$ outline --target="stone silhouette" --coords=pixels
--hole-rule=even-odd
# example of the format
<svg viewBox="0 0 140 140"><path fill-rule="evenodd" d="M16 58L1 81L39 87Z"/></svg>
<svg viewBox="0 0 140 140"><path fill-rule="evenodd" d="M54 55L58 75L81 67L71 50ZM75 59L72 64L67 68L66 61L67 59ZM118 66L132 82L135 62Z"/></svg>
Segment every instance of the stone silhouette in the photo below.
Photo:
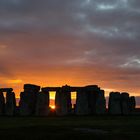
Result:
<svg viewBox="0 0 140 140"><path fill-rule="evenodd" d="M129 94L127 93L121 93L121 110L123 115L128 115L130 113L129 104Z"/></svg>
<svg viewBox="0 0 140 140"><path fill-rule="evenodd" d="M4 92L0 92L0 116L4 115L5 105L5 101L3 93Z"/></svg>
<svg viewBox="0 0 140 140"><path fill-rule="evenodd" d="M118 115L120 115L122 113L121 110L121 94L118 92L111 92L109 96L109 101L108 108L109 114Z"/></svg>
<svg viewBox="0 0 140 140"><path fill-rule="evenodd" d="M90 113L89 110L88 96L86 92L86 89L84 88L80 88L82 89L78 89L77 92L76 104L76 108L75 111L76 115L88 115Z"/></svg>
<svg viewBox="0 0 140 140"><path fill-rule="evenodd" d="M10 92L8 93L7 91L6 98L5 110L5 114L8 116L14 116L15 114L16 108L16 104L15 93L14 92Z"/></svg>
<svg viewBox="0 0 140 140"><path fill-rule="evenodd" d="M129 94L125 92L121 93L117 92L111 92L109 98L109 104L108 106L109 114L116 115L128 115L134 112L135 111L136 103L135 98L134 96L130 97L129 98Z"/></svg>
<svg viewBox="0 0 140 140"><path fill-rule="evenodd" d="M36 110L35 112L36 116L48 116L49 114L49 110L50 112L49 107L49 92L42 92L44 91L40 92L37 94Z"/></svg>
<svg viewBox="0 0 140 140"><path fill-rule="evenodd" d="M34 115L36 110L37 96L40 90L40 86L29 84L25 84L24 87L24 92L21 92L20 97L19 107L20 109L20 114L21 116L25 116Z"/></svg>
<svg viewBox="0 0 140 140"><path fill-rule="evenodd" d="M134 112L136 107L136 101L134 96L131 96L129 99L129 104L130 112Z"/></svg>
<svg viewBox="0 0 140 140"><path fill-rule="evenodd" d="M56 115L63 116L61 115L66 115L70 114L72 108L71 99L71 95L70 91L71 93L70 87L66 85L67 86L63 86L62 88L57 89L55 99L56 113Z"/></svg>
<svg viewBox="0 0 140 140"><path fill-rule="evenodd" d="M104 94L104 90L102 90L96 85L89 85L91 86L86 86L86 92L88 96L88 102L89 106L90 114L105 114L106 108L106 103Z"/></svg>
<svg viewBox="0 0 140 140"><path fill-rule="evenodd" d="M36 85L30 84L26 84L25 83L23 92L20 93L20 98L19 107L16 106L15 93L14 93L12 88L1 88L0 91L0 115L14 116L18 108L19 113L17 113L21 116L48 116L50 113L49 100L50 102L49 92L53 91L56 92L55 97L55 113L57 116L74 115L102 115L108 113L112 115L127 115L132 114L135 112L136 104L135 98L134 96L130 97L128 93L124 92L123 93L117 92L111 92L109 96L108 111L107 113L106 110L106 102L104 92L104 90L100 89L101 88L96 85L90 85L82 87L72 87L67 85L60 87L49 87L39 88L41 87ZM76 103L73 110L72 106L72 102L71 97L72 92L76 92ZM5 98L3 93L7 93Z"/></svg>
<svg viewBox="0 0 140 140"><path fill-rule="evenodd" d="M0 115L14 116L15 115L16 105L15 93L11 91L13 91L13 89L11 88L1 88L0 91ZM6 99L4 99L3 91L4 92L6 93Z"/></svg>

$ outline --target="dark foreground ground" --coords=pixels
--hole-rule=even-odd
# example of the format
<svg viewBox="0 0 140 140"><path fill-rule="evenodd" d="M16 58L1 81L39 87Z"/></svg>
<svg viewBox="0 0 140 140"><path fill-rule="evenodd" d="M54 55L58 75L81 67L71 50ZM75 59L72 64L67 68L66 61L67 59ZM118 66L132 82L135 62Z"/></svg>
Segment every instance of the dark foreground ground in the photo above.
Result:
<svg viewBox="0 0 140 140"><path fill-rule="evenodd" d="M81 139L89 140L87 139L98 140L102 139L113 140L140 140L140 116L121 116L123 117L117 116L84 116L80 117L74 116L70 116L72 117L47 117L49 118L43 117L29 117L9 118L1 117L0 120L0 140L12 140L10 139L19 140L24 140L28 139L33 140L41 140L56 139L54 140L61 139L69 140L78 139L76 140Z"/></svg>

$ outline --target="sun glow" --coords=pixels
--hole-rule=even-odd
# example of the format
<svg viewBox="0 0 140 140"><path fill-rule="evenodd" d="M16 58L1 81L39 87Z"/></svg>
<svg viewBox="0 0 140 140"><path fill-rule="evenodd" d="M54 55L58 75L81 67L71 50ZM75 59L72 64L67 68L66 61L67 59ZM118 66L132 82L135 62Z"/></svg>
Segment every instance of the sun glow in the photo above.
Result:
<svg viewBox="0 0 140 140"><path fill-rule="evenodd" d="M50 107L51 109L55 109L56 108L55 105L51 105Z"/></svg>
<svg viewBox="0 0 140 140"><path fill-rule="evenodd" d="M5 81L9 84L18 84L24 82L20 79L15 79L13 80L7 80Z"/></svg>

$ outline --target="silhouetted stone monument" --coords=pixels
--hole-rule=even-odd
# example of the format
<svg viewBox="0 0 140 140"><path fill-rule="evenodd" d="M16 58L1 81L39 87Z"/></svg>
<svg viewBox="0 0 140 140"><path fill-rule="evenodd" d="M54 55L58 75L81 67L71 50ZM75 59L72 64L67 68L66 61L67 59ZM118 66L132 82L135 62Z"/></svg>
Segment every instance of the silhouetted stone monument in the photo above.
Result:
<svg viewBox="0 0 140 140"><path fill-rule="evenodd" d="M129 99L129 94L125 92L121 93L121 94L118 92L111 92L109 98L109 113L111 114L122 115L120 114L125 115L129 115L131 112L135 110L135 106L136 104L135 99L134 97L130 97Z"/></svg>
<svg viewBox="0 0 140 140"><path fill-rule="evenodd" d="M75 111L76 115L88 115L90 113L88 99L88 95L85 88L82 88L78 90L77 93L76 103L76 107Z"/></svg>
<svg viewBox="0 0 140 140"><path fill-rule="evenodd" d="M63 87L56 90L55 103L55 105L56 109L55 107L56 113L56 115L60 116L67 115L71 113L72 106L71 102L71 98L70 87L68 86L63 86Z"/></svg>
<svg viewBox="0 0 140 140"><path fill-rule="evenodd" d="M12 88L0 88L0 113L1 117L3 115L14 116L17 109L18 108L19 112L19 115L24 116L30 116L34 115L39 116L48 116L50 112L49 101L49 92L52 91L56 92L55 101L55 111L57 116L60 116L69 115L73 113L77 115L84 115L95 114L93 115L101 114L105 114L106 112L106 102L104 92L104 90L102 90L96 85L90 85L83 87L72 87L65 85L67 86L57 87L46 87L41 89L41 92L40 90L40 86L35 85L31 84L25 84L24 87L24 91L20 93L20 98L19 107L17 107L16 106L16 102L15 95ZM119 92L111 92L109 96L108 111L109 114L116 115L124 115L133 114L135 111L136 103L135 98L134 96L130 97L129 98L129 94L124 92L120 94ZM71 92L77 92L76 104L74 106L74 111L72 111L71 94ZM6 97L5 99L3 93L5 92L6 93Z"/></svg>
<svg viewBox="0 0 140 140"><path fill-rule="evenodd" d="M13 92L7 92L6 94L6 98L5 111L5 115L10 116L14 116L15 114L16 108L16 104L15 93Z"/></svg>
<svg viewBox="0 0 140 140"><path fill-rule="evenodd" d="M115 115L119 115L122 114L121 105L121 94L118 92L111 92L109 96L109 101L108 108L109 114Z"/></svg>
<svg viewBox="0 0 140 140"><path fill-rule="evenodd" d="M101 114L105 114L106 110L106 102L104 94L104 90L100 90L99 92L98 90L98 93L96 97L97 97L96 100L96 104L95 108L96 110L95 109L96 113L94 113L100 115Z"/></svg>
<svg viewBox="0 0 140 140"><path fill-rule="evenodd" d="M0 115L5 115L12 116L15 114L16 104L15 95L12 91L14 90L11 88L1 88L0 91ZM4 97L3 92L7 93L6 94L6 100Z"/></svg>
<svg viewBox="0 0 140 140"><path fill-rule="evenodd" d="M105 114L106 108L106 104L104 95L104 91L100 89L97 85L90 85L85 87L86 93L88 97L88 105L90 113L91 114Z"/></svg>
<svg viewBox="0 0 140 140"><path fill-rule="evenodd" d="M5 100L4 97L3 92L0 91L0 116L3 115L4 115L5 104Z"/></svg>
<svg viewBox="0 0 140 140"><path fill-rule="evenodd" d="M122 114L124 115L128 115L130 113L129 104L129 94L127 93L121 93L121 106Z"/></svg>
<svg viewBox="0 0 140 140"><path fill-rule="evenodd" d="M40 87L40 86L29 84L25 84L24 87L24 92L21 92L20 97L19 107L20 109L20 114L21 116L25 116L34 115L36 110L37 94L39 93Z"/></svg>
<svg viewBox="0 0 140 140"><path fill-rule="evenodd" d="M36 115L39 116L48 116L50 111L49 108L49 92L42 92L44 91L40 92L39 93L37 96L36 111Z"/></svg>
<svg viewBox="0 0 140 140"><path fill-rule="evenodd" d="M129 99L129 108L131 113L134 113L136 106L136 101L134 96L131 96Z"/></svg>
<svg viewBox="0 0 140 140"><path fill-rule="evenodd" d="M86 93L88 97L88 105L90 113L91 114L96 114L96 104L97 96L98 92L97 94L98 87L95 85L91 86L86 86Z"/></svg>

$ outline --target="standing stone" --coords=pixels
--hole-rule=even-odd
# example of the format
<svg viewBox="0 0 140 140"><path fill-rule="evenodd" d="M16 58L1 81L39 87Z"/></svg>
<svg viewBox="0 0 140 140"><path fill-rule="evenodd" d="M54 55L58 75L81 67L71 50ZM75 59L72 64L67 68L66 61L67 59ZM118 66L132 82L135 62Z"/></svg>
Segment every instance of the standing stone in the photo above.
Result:
<svg viewBox="0 0 140 140"><path fill-rule="evenodd" d="M37 98L37 94L34 94L36 93L29 91L31 92L27 91L29 92L21 92L20 97L19 108L20 106L20 114L21 116L25 116L34 115L35 114L36 104Z"/></svg>
<svg viewBox="0 0 140 140"><path fill-rule="evenodd" d="M106 102L104 94L104 90L102 90L98 91L98 92L96 100L96 108L95 106L96 110L95 109L96 113L96 114L100 115L101 114L105 114L106 110Z"/></svg>
<svg viewBox="0 0 140 140"><path fill-rule="evenodd" d="M66 109L67 114L70 114L72 110L71 96L71 91L70 86L66 86L68 85L62 87L63 100L62 98L62 100L64 108L65 111ZM66 101L67 102L64 101L65 99Z"/></svg>
<svg viewBox="0 0 140 140"><path fill-rule="evenodd" d="M77 93L76 103L76 107L75 111L76 115L88 115L89 113L88 97L88 96L86 92L85 88L82 88L78 90Z"/></svg>
<svg viewBox="0 0 140 140"><path fill-rule="evenodd" d="M62 107L61 102L61 97L62 99L61 95L62 93L61 92L61 88L59 89L57 89L55 97L55 110L57 115L61 115L61 105Z"/></svg>
<svg viewBox="0 0 140 140"><path fill-rule="evenodd" d="M134 113L136 106L136 101L134 96L131 96L129 99L129 108L131 113Z"/></svg>
<svg viewBox="0 0 140 140"><path fill-rule="evenodd" d="M127 93L122 93L121 96L121 104L122 114L124 115L128 115L130 113L129 104L129 94Z"/></svg>
<svg viewBox="0 0 140 140"><path fill-rule="evenodd" d="M35 115L36 108L37 96L38 92L39 94L40 87L35 85L29 84L25 84L24 87L24 92L21 92L20 97L19 107L20 109L20 115L23 116Z"/></svg>
<svg viewBox="0 0 140 140"><path fill-rule="evenodd" d="M86 91L88 98L88 105L90 113L91 114L95 114L96 112L96 102L97 98L98 94L97 96L98 92L97 94L98 87L95 85L91 86L86 86Z"/></svg>
<svg viewBox="0 0 140 140"><path fill-rule="evenodd" d="M71 113L72 104L71 103L71 94L68 86L65 86L61 88L56 91L55 101L56 115L60 116L67 115Z"/></svg>
<svg viewBox="0 0 140 140"><path fill-rule="evenodd" d="M5 115L10 116L14 116L15 114L16 108L16 104L15 93L13 92L7 92L6 94L6 98L5 111Z"/></svg>
<svg viewBox="0 0 140 140"><path fill-rule="evenodd" d="M40 92L37 96L36 111L36 115L39 116L48 116L50 111L49 106L49 92Z"/></svg>
<svg viewBox="0 0 140 140"><path fill-rule="evenodd" d="M5 100L4 97L3 92L0 92L0 116L3 115L4 115L5 104Z"/></svg>
<svg viewBox="0 0 140 140"><path fill-rule="evenodd" d="M122 113L121 108L121 96L119 92L111 92L109 96L109 103L108 108L109 114L116 115L120 115Z"/></svg>
<svg viewBox="0 0 140 140"><path fill-rule="evenodd" d="M106 103L104 95L104 91L103 90L99 90L101 89L96 85L92 85L84 87L86 88L86 92L88 96L88 102L89 106L90 114L104 114L106 110Z"/></svg>
<svg viewBox="0 0 140 140"><path fill-rule="evenodd" d="M21 116L28 116L32 114L32 111L30 110L29 103L30 101L28 95L30 93L22 92L20 94L20 99L19 103L20 113Z"/></svg>

